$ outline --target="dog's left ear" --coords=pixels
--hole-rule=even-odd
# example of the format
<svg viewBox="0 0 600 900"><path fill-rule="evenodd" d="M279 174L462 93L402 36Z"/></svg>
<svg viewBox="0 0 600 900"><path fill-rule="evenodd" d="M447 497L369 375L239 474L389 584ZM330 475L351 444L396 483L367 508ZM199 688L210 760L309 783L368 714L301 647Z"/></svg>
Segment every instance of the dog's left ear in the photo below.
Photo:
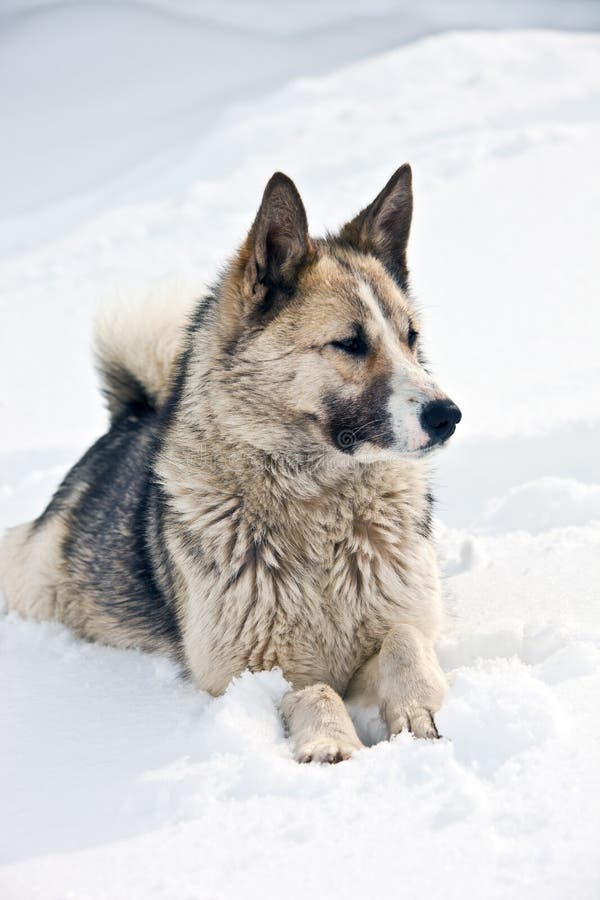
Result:
<svg viewBox="0 0 600 900"><path fill-rule="evenodd" d="M406 288L408 281L408 271L406 263L406 249L409 237L413 209L412 176L411 167L405 163L394 174L373 202L364 209L341 229L339 238L362 252L371 253L381 260L402 288Z"/></svg>
<svg viewBox="0 0 600 900"><path fill-rule="evenodd" d="M271 290L288 293L293 289L300 268L310 257L312 248L308 233L307 217L301 197L293 181L281 172L276 172L267 183L259 210L251 229L245 246L246 258L243 276L243 291L251 304L260 304Z"/></svg>

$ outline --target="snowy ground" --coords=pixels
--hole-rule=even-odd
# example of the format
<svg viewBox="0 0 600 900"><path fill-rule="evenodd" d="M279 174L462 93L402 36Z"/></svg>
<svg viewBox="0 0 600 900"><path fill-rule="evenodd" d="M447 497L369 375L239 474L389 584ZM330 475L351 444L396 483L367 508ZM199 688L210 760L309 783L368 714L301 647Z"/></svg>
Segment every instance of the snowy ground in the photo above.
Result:
<svg viewBox="0 0 600 900"><path fill-rule="evenodd" d="M463 409L464 423L438 466L438 533L447 586L449 622L439 651L453 683L438 723L446 739L431 745L405 737L377 744L337 768L293 764L274 702L286 687L278 673L243 677L218 701L198 694L162 659L82 644L60 627L0 618L0 895L8 900L207 900L211 898L406 897L598 899L600 889L597 837L600 802L600 472L599 249L600 223L600 36L546 31L445 33L400 46L406 38L443 28L435 2L406 24L393 3L310 5L308 27L293 3L260 29L244 4L179 3L73 5L7 0L0 15L0 98L15 124L0 150L3 187L0 214L0 528L38 513L64 471L105 424L90 362L88 341L93 308L105 294L182 281L199 288L246 229L268 175L278 167L296 178L315 231L338 224L372 197L398 164L409 159L415 171L416 213L411 255L414 289L425 312L428 350L441 381ZM570 4L571 13L594 27L598 9L584 2ZM561 4L546 4L551 25L573 26ZM507 24L494 6L482 4L488 27ZM462 3L449 23L462 26L469 4ZM257 59L248 78L235 62ZM254 0L255 14L273 11L265 0ZM103 47L112 65L100 66Z"/></svg>

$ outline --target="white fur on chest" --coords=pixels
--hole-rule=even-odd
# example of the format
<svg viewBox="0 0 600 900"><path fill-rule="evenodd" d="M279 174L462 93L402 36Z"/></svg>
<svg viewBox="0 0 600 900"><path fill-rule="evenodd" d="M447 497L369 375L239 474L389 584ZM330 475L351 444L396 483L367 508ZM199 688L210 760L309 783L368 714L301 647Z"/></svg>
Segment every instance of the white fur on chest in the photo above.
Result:
<svg viewBox="0 0 600 900"><path fill-rule="evenodd" d="M322 679L343 690L356 668L376 651L388 629L398 623L414 624L428 636L435 637L440 617L440 591L436 558L431 544L415 527L423 497L418 481L390 491L388 483L359 485L348 480L339 491L308 499L290 498L272 482L259 498L206 488L176 492L171 506L185 531L170 547L185 581L183 601L184 639L187 662L200 686L218 694L233 676L247 668L257 670L278 666L296 686ZM196 540L200 549L192 563L190 547Z"/></svg>

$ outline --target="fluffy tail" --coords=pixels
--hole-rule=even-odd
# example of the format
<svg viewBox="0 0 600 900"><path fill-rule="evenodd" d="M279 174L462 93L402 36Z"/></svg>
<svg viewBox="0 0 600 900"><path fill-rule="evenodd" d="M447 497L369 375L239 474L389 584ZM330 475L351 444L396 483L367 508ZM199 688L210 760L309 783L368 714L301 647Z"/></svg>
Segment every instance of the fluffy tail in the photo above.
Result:
<svg viewBox="0 0 600 900"><path fill-rule="evenodd" d="M160 407L167 398L176 361L182 349L186 323L195 303L193 293L176 290L155 292L124 301L117 297L103 305L96 319L94 339L94 351L102 389L105 396L112 421L125 415L137 414Z"/></svg>

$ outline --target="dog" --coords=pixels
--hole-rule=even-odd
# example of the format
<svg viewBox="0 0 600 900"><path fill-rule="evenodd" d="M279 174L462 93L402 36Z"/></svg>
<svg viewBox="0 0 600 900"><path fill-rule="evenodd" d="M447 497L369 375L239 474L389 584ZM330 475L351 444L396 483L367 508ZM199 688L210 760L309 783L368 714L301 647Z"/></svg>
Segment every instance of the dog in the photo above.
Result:
<svg viewBox="0 0 600 900"><path fill-rule="evenodd" d="M423 739L438 737L435 721L447 685L434 649L442 614L440 579L431 530L430 453L447 442L462 415L434 381L422 356L419 318L410 297L406 256L413 206L411 168L400 166L375 200L333 235L310 237L303 202L293 182L281 172L272 175L249 233L212 290L184 316L174 304L156 314L142 308L131 321L101 319L96 336L97 361L111 425L67 475L40 518L7 532L0 551L0 581L11 609L38 620L59 620L85 639L120 647L162 652L179 660L199 688L218 696L239 673L279 667L291 685L280 705L297 761L339 762L362 746L344 701L364 708L377 705L390 736L406 730Z"/></svg>

